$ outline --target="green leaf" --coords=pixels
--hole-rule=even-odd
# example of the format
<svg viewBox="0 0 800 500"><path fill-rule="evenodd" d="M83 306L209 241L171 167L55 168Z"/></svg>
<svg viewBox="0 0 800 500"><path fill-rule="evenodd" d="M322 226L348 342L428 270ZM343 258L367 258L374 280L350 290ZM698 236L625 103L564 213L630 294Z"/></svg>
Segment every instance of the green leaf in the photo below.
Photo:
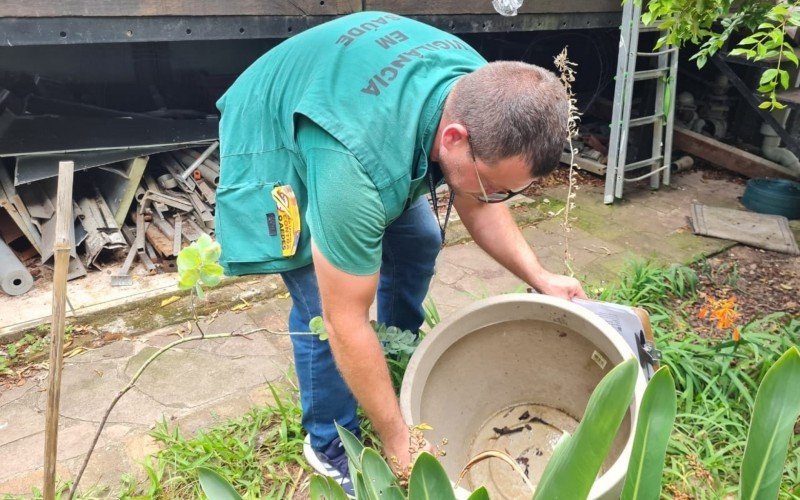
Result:
<svg viewBox="0 0 800 500"><path fill-rule="evenodd" d="M177 263L178 273L181 273L187 270L198 268L201 263L200 251L195 246L189 246L182 249L179 253L177 259Z"/></svg>
<svg viewBox="0 0 800 500"><path fill-rule="evenodd" d="M189 269L179 274L179 278L178 287L181 289L189 289L193 288L200 278L200 270L192 268L194 269Z"/></svg>
<svg viewBox="0 0 800 500"><path fill-rule="evenodd" d="M757 393L745 451L741 469L740 488L740 498L746 500L768 498L777 498L784 464L796 421L800 415L800 398L797 391L800 386L800 350L796 347L792 347L770 368L764 377Z"/></svg>
<svg viewBox="0 0 800 500"><path fill-rule="evenodd" d="M203 283L208 286L212 287L218 285L221 280L223 273L223 268L219 264L213 263L209 263L202 266L200 270L200 278Z"/></svg>
<svg viewBox="0 0 800 500"><path fill-rule="evenodd" d="M788 89L789 87L789 74L788 72L784 70L780 70L780 79L781 85L784 89Z"/></svg>
<svg viewBox="0 0 800 500"><path fill-rule="evenodd" d="M697 59L697 65L698 69L702 69L705 65L707 61L707 57L705 54L701 54Z"/></svg>
<svg viewBox="0 0 800 500"><path fill-rule="evenodd" d="M426 452L422 452L418 457L413 465L409 480L408 500L456 500L452 485L444 469L441 464L434 456Z"/></svg>
<svg viewBox="0 0 800 500"><path fill-rule="evenodd" d="M363 475L360 471L356 471L353 475L352 471L351 474L353 476L355 494L357 499L362 500L368 500L369 496L368 491L366 487Z"/></svg>
<svg viewBox="0 0 800 500"><path fill-rule="evenodd" d="M320 334L325 332L325 328L324 321L321 316L316 316L311 319L309 323L309 327L310 331L316 334Z"/></svg>
<svg viewBox="0 0 800 500"><path fill-rule="evenodd" d="M358 471L362 471L361 455L364 448L363 444L348 430L337 423L336 426L338 432L346 453L350 462Z"/></svg>
<svg viewBox="0 0 800 500"><path fill-rule="evenodd" d="M754 36L750 36L743 39L737 44L742 45L750 45L754 44L758 42L758 38Z"/></svg>
<svg viewBox="0 0 800 500"><path fill-rule="evenodd" d="M476 490L469 496L467 500L490 500L490 498L487 490L485 487L481 487Z"/></svg>
<svg viewBox="0 0 800 500"><path fill-rule="evenodd" d="M369 498L377 500L385 498L392 494L387 491L396 484L396 479L390 468L377 452L371 448L364 448L362 452L361 459L362 470L365 486L368 492Z"/></svg>
<svg viewBox="0 0 800 500"><path fill-rule="evenodd" d="M677 398L674 380L668 367L663 366L654 375L648 384L640 407L633 446L621 500L644 500L649 499L658 500L660 496L662 475L669 438L674 424L677 408Z"/></svg>
<svg viewBox="0 0 800 500"><path fill-rule="evenodd" d="M730 56L736 56L743 55L747 54L748 50L743 48L733 48L729 53Z"/></svg>
<svg viewBox="0 0 800 500"><path fill-rule="evenodd" d="M601 380L591 395L581 422L575 432L563 446L563 452L554 453L547 465L535 494L534 499L566 498L570 499L587 498L593 484L610 448L619 427L629 408L639 370L636 359L629 359L615 367Z"/></svg>
<svg viewBox="0 0 800 500"><path fill-rule="evenodd" d="M759 106L760 109L765 109L770 108L772 103L769 101L764 101L766 102L762 102Z"/></svg>
<svg viewBox="0 0 800 500"><path fill-rule="evenodd" d="M785 50L784 50L783 54L786 59L792 62L797 66L799 63L797 55L794 53L794 49L790 47Z"/></svg>
<svg viewBox="0 0 800 500"><path fill-rule="evenodd" d="M770 69L765 70L760 79L760 84L765 84L770 81L774 79L777 75L778 77L779 70L774 68L770 68Z"/></svg>
<svg viewBox="0 0 800 500"><path fill-rule="evenodd" d="M199 299L202 300L205 298L205 295L202 287L200 283L196 281L195 286L195 291Z"/></svg>
<svg viewBox="0 0 800 500"><path fill-rule="evenodd" d="M310 500L347 500L347 496L345 492L339 484L333 478L319 475L315 475L311 478L310 485Z"/></svg>
<svg viewBox="0 0 800 500"><path fill-rule="evenodd" d="M218 243L214 242L209 246L205 248L201 251L201 258L204 263L218 263L221 253L221 247Z"/></svg>
<svg viewBox="0 0 800 500"><path fill-rule="evenodd" d="M231 485L227 480L213 470L203 467L198 467L197 469L200 483L202 490L210 500L242 500L242 498Z"/></svg>

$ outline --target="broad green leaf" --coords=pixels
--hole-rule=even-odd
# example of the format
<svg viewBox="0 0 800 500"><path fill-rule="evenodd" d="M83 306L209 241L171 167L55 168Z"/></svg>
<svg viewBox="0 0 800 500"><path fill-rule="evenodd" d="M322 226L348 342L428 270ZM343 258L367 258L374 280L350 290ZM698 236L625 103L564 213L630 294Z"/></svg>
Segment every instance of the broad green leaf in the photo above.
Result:
<svg viewBox="0 0 800 500"><path fill-rule="evenodd" d="M469 496L467 500L490 500L489 494L485 487L481 487L476 490Z"/></svg>
<svg viewBox="0 0 800 500"><path fill-rule="evenodd" d="M743 55L747 54L748 50L743 48L733 48L729 53L729 55L734 56Z"/></svg>
<svg viewBox="0 0 800 500"><path fill-rule="evenodd" d="M374 449L370 448L364 448L361 457L361 469L363 476L365 485L370 498L377 500L383 498L388 498L384 495L390 495L387 491L390 487L395 485L396 479L388 465Z"/></svg>
<svg viewBox="0 0 800 500"><path fill-rule="evenodd" d="M743 39L739 42L739 45L750 45L754 44L758 42L758 38L754 36L750 36Z"/></svg>
<svg viewBox="0 0 800 500"><path fill-rule="evenodd" d="M324 322L321 316L315 316L310 320L309 324L309 328L311 332L318 334L325 332L325 327Z"/></svg>
<svg viewBox="0 0 800 500"><path fill-rule="evenodd" d="M418 457L413 465L409 480L408 500L455 500L455 496L452 485L443 467L435 457L427 452L423 452Z"/></svg>
<svg viewBox="0 0 800 500"><path fill-rule="evenodd" d="M351 476L354 483L354 488L357 499L362 500L368 500L369 496L362 473L359 471L355 471L354 474L351 470Z"/></svg>
<svg viewBox="0 0 800 500"><path fill-rule="evenodd" d="M179 275L179 279L178 286L181 289L190 289L194 287L200 277L200 272L196 269L191 269Z"/></svg>
<svg viewBox="0 0 800 500"><path fill-rule="evenodd" d="M777 76L778 76L778 69L772 68L765 70L760 79L760 84L765 84L773 79Z"/></svg>
<svg viewBox="0 0 800 500"><path fill-rule="evenodd" d="M219 243L213 242L213 243L203 248L200 253L202 259L204 263L217 263L221 254L221 247Z"/></svg>
<svg viewBox="0 0 800 500"><path fill-rule="evenodd" d="M742 463L740 482L740 498L744 500L777 498L784 464L796 421L800 415L800 399L798 393L800 386L800 350L796 347L792 347L770 368L764 377L757 393L745 451Z"/></svg>
<svg viewBox="0 0 800 500"><path fill-rule="evenodd" d="M200 278L202 282L208 286L212 287L218 285L221 280L223 273L223 268L218 264L214 263L210 263L202 266L200 270Z"/></svg>
<svg viewBox="0 0 800 500"><path fill-rule="evenodd" d="M629 408L639 369L636 359L630 359L613 368L600 382L591 395L581 422L575 432L563 446L563 450L553 455L547 465L536 491L534 498L539 500L562 499L578 499L587 498L597 475L616 435L618 428Z"/></svg>
<svg viewBox="0 0 800 500"><path fill-rule="evenodd" d="M361 455L364 448L363 444L348 430L336 423L336 427L348 458L351 464L359 471L363 470L361 462Z"/></svg>
<svg viewBox="0 0 800 500"><path fill-rule="evenodd" d="M633 446L621 500L633 500L660 499L662 475L669 438L674 424L677 408L677 398L674 380L668 367L663 366L654 375L648 384L640 408Z"/></svg>
<svg viewBox="0 0 800 500"><path fill-rule="evenodd" d="M199 251L203 251L211 247L213 243L213 241L209 235L204 233L198 239L194 244Z"/></svg>
<svg viewBox="0 0 800 500"><path fill-rule="evenodd" d="M213 470L203 467L198 467L199 482L203 491L210 500L242 500L242 498L231 485L227 480Z"/></svg>
<svg viewBox="0 0 800 500"><path fill-rule="evenodd" d="M178 272L181 273L187 270L198 268L201 262L200 252L196 247L188 246L180 251L177 258L177 264Z"/></svg>
<svg viewBox="0 0 800 500"><path fill-rule="evenodd" d="M345 492L339 484L333 478L319 475L315 475L311 478L310 485L310 500L347 500L347 496Z"/></svg>
<svg viewBox="0 0 800 500"><path fill-rule="evenodd" d="M781 85L784 89L788 89L789 87L789 74L788 72L784 70L780 70L780 77Z"/></svg>
<svg viewBox="0 0 800 500"><path fill-rule="evenodd" d="M760 109L766 109L770 107L771 106L771 102L769 101L764 101L766 102L762 102L759 106Z"/></svg>

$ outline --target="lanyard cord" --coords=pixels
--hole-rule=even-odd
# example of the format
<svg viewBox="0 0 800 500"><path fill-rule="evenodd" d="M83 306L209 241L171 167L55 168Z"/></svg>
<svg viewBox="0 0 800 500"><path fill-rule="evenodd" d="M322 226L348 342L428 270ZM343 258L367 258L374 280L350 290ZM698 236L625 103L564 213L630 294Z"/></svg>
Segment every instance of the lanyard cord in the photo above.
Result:
<svg viewBox="0 0 800 500"><path fill-rule="evenodd" d="M450 193L443 226L439 219L438 204L438 200L432 174L429 167L428 174L428 182L432 200L433 210L441 232L442 246L443 248L445 245L445 237L446 229L450 216L455 194L451 189Z"/></svg>

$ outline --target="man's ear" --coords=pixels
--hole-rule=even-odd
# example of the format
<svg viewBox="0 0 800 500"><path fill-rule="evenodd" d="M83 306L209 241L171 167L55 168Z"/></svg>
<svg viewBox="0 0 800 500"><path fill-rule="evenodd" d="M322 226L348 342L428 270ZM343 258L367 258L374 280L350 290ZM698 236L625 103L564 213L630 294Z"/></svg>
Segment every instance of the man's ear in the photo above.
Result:
<svg viewBox="0 0 800 500"><path fill-rule="evenodd" d="M452 150L466 145L468 138L468 133L465 127L458 123L451 123L443 129L441 139L441 145L448 150Z"/></svg>

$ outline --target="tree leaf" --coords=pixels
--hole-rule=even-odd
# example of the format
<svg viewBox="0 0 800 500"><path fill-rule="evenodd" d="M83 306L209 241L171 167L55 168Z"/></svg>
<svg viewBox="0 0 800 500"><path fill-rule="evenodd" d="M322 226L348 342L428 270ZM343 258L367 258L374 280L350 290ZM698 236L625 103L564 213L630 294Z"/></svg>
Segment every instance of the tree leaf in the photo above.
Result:
<svg viewBox="0 0 800 500"><path fill-rule="evenodd" d="M371 448L364 448L361 457L361 463L364 482L370 498L377 500L388 497L392 493L388 493L389 488L396 484L396 479L392 471L388 465L378 453Z"/></svg>
<svg viewBox="0 0 800 500"><path fill-rule="evenodd" d="M587 498L598 473L616 435L618 429L629 408L639 370L636 359L629 359L615 367L603 378L592 393L581 421L575 432L563 446L563 450L553 455L547 465L534 497L536 500L559 498L572 499Z"/></svg>
<svg viewBox="0 0 800 500"><path fill-rule="evenodd" d="M677 398L674 380L668 367L663 366L654 375L648 384L640 407L633 446L621 500L658 500L660 496L662 476L668 442L674 424L677 408Z"/></svg>
<svg viewBox="0 0 800 500"><path fill-rule="evenodd" d="M310 485L310 500L347 500L347 495L340 485L333 478L319 475L315 475L311 478Z"/></svg>
<svg viewBox="0 0 800 500"><path fill-rule="evenodd" d="M764 101L766 102L762 102L759 106L760 109L765 109L770 108L770 107L772 103L769 101Z"/></svg>
<svg viewBox="0 0 800 500"><path fill-rule="evenodd" d="M789 87L789 74L788 72L784 70L780 70L780 77L781 85L784 89L788 89Z"/></svg>
<svg viewBox="0 0 800 500"><path fill-rule="evenodd" d="M742 463L740 483L740 498L746 500L768 498L777 498L784 464L796 421L800 415L800 398L797 391L800 386L800 350L796 347L792 347L768 370L761 383L757 393L745 451Z"/></svg>
<svg viewBox="0 0 800 500"><path fill-rule="evenodd" d="M434 456L426 452L422 452L418 457L414 463L409 480L408 500L456 500L452 485L444 469L441 464Z"/></svg>
<svg viewBox="0 0 800 500"><path fill-rule="evenodd" d="M360 440L348 430L337 423L336 426L338 432L346 453L350 462L358 471L362 471L361 457L364 447Z"/></svg>
<svg viewBox="0 0 800 500"><path fill-rule="evenodd" d="M213 470L203 467L198 467L197 469L200 483L202 490L210 500L242 500L242 498L227 480Z"/></svg>
<svg viewBox="0 0 800 500"><path fill-rule="evenodd" d="M774 79L778 74L779 70L774 68L770 68L770 69L765 70L760 79L760 84L765 84L770 81Z"/></svg>

